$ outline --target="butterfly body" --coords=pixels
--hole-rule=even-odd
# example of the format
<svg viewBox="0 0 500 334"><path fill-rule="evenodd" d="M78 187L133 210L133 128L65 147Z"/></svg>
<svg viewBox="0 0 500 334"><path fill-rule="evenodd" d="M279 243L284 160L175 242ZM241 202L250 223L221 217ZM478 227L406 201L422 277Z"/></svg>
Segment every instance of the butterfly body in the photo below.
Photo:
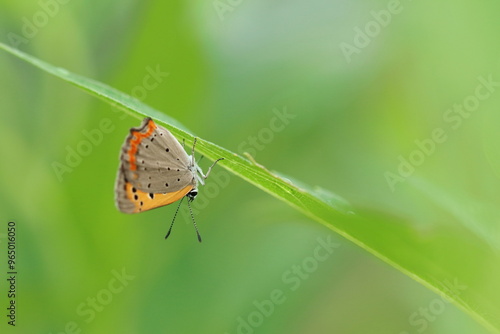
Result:
<svg viewBox="0 0 500 334"><path fill-rule="evenodd" d="M167 129L158 125L150 118L145 118L139 127L132 128L121 149L119 169L115 189L116 206L122 212L131 214L149 210L172 203L186 196L192 201L198 193L198 181L202 184L210 171L205 176L195 160L194 154L188 155L180 144Z"/></svg>
<svg viewBox="0 0 500 334"><path fill-rule="evenodd" d="M190 204L196 197L198 193L198 181L203 185L212 168L221 158L214 162L205 175L195 161L194 150L196 139L194 139L192 154L188 155L176 138L165 128L156 124L150 117L144 119L140 127L132 128L122 147L120 155L120 163L115 188L115 202L117 207L121 212L129 214L138 213L160 207L181 200L174 215L172 222L165 238L169 236L183 197L188 197L188 205L200 243L201 237L195 223Z"/></svg>

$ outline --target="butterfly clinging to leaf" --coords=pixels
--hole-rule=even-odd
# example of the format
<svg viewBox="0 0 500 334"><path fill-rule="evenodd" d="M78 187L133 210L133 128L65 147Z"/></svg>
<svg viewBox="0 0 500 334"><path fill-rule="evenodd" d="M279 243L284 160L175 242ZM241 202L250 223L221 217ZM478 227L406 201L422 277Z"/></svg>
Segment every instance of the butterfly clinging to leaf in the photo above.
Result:
<svg viewBox="0 0 500 334"><path fill-rule="evenodd" d="M181 144L177 140L167 129L156 124L150 117L144 119L139 127L131 129L121 149L119 169L115 187L116 206L123 213L138 213L170 204L181 199L165 239L169 236L182 200L187 197L191 216L193 217L190 204L196 197L198 193L198 181L204 186L204 181L209 175L213 166L223 158L217 159L210 167L205 175L195 161L194 150L196 142L196 137L193 143L192 155L188 155ZM193 222L200 242L201 238L193 218Z"/></svg>

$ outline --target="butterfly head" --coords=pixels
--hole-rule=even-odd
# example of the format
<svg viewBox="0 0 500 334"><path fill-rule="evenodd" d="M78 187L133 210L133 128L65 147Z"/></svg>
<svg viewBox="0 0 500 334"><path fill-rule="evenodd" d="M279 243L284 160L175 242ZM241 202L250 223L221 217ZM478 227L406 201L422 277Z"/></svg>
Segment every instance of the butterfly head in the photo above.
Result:
<svg viewBox="0 0 500 334"><path fill-rule="evenodd" d="M198 192L197 188L193 188L187 195L186 193L186 197L188 197L189 201L192 202L196 197L198 193Z"/></svg>

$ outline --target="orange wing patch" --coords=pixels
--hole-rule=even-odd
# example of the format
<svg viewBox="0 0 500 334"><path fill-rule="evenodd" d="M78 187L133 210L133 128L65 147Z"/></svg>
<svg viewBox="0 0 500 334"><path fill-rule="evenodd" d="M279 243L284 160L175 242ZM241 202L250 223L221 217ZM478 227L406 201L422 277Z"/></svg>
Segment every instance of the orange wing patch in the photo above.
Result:
<svg viewBox="0 0 500 334"><path fill-rule="evenodd" d="M129 157L130 170L134 171L137 169L136 160L136 155L139 145L144 138L148 138L154 132L157 127L153 120L149 119L146 132L136 131L131 131L131 138L129 142L130 147L127 153Z"/></svg>
<svg viewBox="0 0 500 334"><path fill-rule="evenodd" d="M182 189L178 191L169 193L147 193L133 187L130 182L125 182L125 191L127 199L134 205L134 209L132 213L137 213L149 210L170 204L184 197L193 189L193 185L189 185Z"/></svg>

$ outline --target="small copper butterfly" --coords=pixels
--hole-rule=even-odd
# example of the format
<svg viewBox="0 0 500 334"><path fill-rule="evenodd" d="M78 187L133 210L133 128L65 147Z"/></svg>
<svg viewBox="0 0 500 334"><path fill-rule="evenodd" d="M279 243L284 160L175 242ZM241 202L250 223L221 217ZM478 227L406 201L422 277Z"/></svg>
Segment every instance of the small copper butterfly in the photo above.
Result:
<svg viewBox="0 0 500 334"><path fill-rule="evenodd" d="M169 236L182 200L187 197L187 201L199 241L201 242L201 238L194 220L190 204L196 197L198 193L197 185L199 181L204 186L204 181L209 175L213 166L223 158L217 159L210 167L205 175L195 161L194 152L196 137L194 140L192 154L188 155L176 138L165 128L156 124L151 118L147 117L139 127L131 129L121 149L120 162L115 188L115 199L117 208L124 213L138 213L160 207L181 200L178 206L165 239Z"/></svg>

